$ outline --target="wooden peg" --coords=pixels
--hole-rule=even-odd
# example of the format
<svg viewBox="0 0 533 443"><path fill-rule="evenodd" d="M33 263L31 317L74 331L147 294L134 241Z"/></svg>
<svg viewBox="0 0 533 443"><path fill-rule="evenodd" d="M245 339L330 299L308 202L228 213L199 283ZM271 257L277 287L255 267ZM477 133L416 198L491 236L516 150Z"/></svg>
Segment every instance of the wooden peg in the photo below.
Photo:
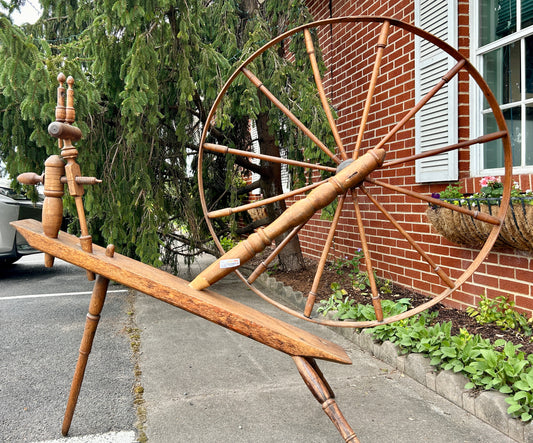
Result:
<svg viewBox="0 0 533 443"><path fill-rule="evenodd" d="M82 136L81 130L74 126L61 122L51 122L48 128L48 132L52 137L60 139L68 139L73 142L80 140Z"/></svg>
<svg viewBox="0 0 533 443"><path fill-rule="evenodd" d="M23 173L18 175L17 177L17 181L22 184L29 185L35 185L39 184L44 183L44 174L38 175L36 173L32 172L26 172L28 173Z"/></svg>

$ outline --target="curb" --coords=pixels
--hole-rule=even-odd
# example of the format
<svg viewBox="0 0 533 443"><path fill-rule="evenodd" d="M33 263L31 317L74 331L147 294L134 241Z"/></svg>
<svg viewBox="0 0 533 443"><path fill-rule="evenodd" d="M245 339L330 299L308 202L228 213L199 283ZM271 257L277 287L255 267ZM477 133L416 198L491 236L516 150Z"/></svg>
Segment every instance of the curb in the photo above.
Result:
<svg viewBox="0 0 533 443"><path fill-rule="evenodd" d="M386 341L381 344L373 340L371 335L362 331L351 328L329 328L355 344L362 350L398 370L456 405L519 443L533 443L533 422L525 423L507 414L508 405L505 401L506 395L496 391L482 391L478 396L463 387L470 381L464 375L448 370L437 371L429 364L430 360L421 354L414 353L405 355L400 355L399 347L392 342ZM272 296L301 309L305 306L305 299L302 293L294 290L266 274L262 274L255 283L272 292Z"/></svg>

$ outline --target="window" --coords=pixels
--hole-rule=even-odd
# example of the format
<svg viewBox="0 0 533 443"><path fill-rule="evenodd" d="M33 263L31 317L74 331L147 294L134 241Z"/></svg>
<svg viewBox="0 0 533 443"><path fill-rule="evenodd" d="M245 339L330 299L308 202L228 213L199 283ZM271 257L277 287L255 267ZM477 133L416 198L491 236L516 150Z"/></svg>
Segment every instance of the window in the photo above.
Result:
<svg viewBox="0 0 533 443"><path fill-rule="evenodd" d="M511 137L514 173L533 173L533 0L476 0L477 15L473 24L477 32L477 38L473 38L474 54L477 66L497 99L506 120ZM493 141L475 151L472 165L474 174L483 174L487 172L501 173L503 166L503 154L501 148L501 141ZM477 106L473 108L474 113L472 122L479 128L479 133L488 133L496 130L496 124L490 113L486 100L480 97Z"/></svg>

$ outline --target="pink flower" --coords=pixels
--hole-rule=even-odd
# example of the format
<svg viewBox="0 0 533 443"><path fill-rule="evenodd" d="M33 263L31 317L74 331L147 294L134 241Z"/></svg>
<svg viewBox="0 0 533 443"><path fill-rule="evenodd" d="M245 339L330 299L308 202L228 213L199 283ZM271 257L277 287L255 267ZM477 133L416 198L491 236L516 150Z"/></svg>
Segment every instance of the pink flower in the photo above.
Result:
<svg viewBox="0 0 533 443"><path fill-rule="evenodd" d="M483 187L489 186L489 185L502 182L500 177L488 176L487 177L483 177L480 181L480 185Z"/></svg>

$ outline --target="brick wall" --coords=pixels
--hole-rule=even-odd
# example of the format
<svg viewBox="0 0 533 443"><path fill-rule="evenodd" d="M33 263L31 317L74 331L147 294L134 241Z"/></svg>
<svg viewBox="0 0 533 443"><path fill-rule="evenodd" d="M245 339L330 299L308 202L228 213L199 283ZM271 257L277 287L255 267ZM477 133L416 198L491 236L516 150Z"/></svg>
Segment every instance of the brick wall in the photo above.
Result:
<svg viewBox="0 0 533 443"><path fill-rule="evenodd" d="M319 35L320 43L327 69L324 80L325 91L333 106L339 110L338 129L348 152L353 151L376 52L375 46L380 26L362 25L348 31L345 26L336 25L329 29L323 29ZM362 146L363 150L376 144L404 114L414 106L414 40L411 34L395 29L384 59L372 109ZM440 280L397 231L364 196L360 202L372 258L378 276L428 295L441 293L445 289ZM525 252L510 249L492 252L474 275L446 303L460 308L477 303L480 295L485 293L491 297L502 295L510 296L522 310L529 313L533 310L531 257ZM425 213L428 205L370 185L369 190L377 197L413 237L452 278L460 276L478 254L478 250L455 246L438 234L428 222ZM333 1L309 0L308 4L315 19L353 15L385 15L410 23L414 23L414 10L412 1ZM337 256L349 256L361 246L354 216L353 202L348 198L335 241L333 254ZM376 177L385 179L391 183L425 194L442 191L448 183L422 185L415 183L414 165L407 164L398 168L380 171ZM305 254L318 258L321 252L318 240L324 241L331 223L315 217L298 236ZM414 154L414 123L412 119L386 147L388 160ZM469 90L468 75L462 72L459 77L459 139L469 139ZM469 0L460 0L458 13L459 37L459 49L464 55L469 56ZM479 190L478 179L470 176L470 154L466 149L460 151L459 160L460 179L465 193ZM515 176L523 189L532 189L531 175ZM357 58L346 55L356 48Z"/></svg>

